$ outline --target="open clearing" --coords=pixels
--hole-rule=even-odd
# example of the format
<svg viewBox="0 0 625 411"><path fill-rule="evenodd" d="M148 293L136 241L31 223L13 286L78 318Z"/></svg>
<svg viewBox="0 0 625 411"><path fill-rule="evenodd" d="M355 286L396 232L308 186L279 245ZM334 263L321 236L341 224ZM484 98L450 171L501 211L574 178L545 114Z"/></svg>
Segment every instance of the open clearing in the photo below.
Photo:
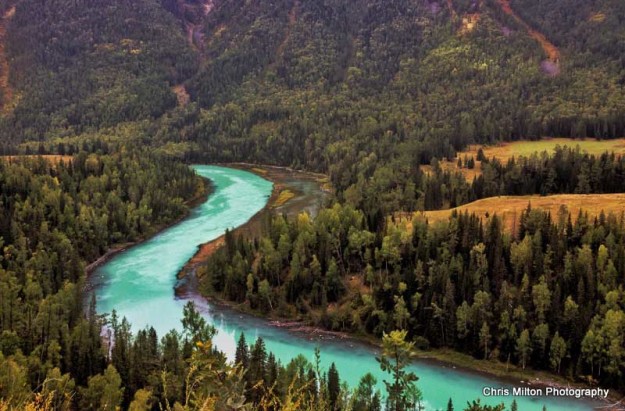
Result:
<svg viewBox="0 0 625 411"><path fill-rule="evenodd" d="M625 212L625 193L617 194L566 194L546 196L533 195L529 196L504 196L487 198L463 205L453 209L421 212L414 213L418 216L424 216L430 223L440 221L447 220L453 211L474 213L485 222L489 220L496 213L499 218L503 218L504 225L509 230L515 230L522 213L530 203L532 208L550 212L554 221L562 211L569 213L574 222L577 218L580 210L592 218L598 216L603 210L606 215L613 213L618 217Z"/></svg>
<svg viewBox="0 0 625 411"><path fill-rule="evenodd" d="M546 151L550 153L554 151L557 146L567 146L572 148L579 146L581 151L590 154L599 155L605 152L613 152L620 155L625 154L625 138L610 140L605 140L587 139L581 140L566 138L551 138L534 141L519 141L506 143L495 146L483 146L482 148L487 158L494 157L505 163L512 157L529 156L535 153L540 153ZM476 156L480 146L471 146L468 151L460 153L462 157L464 154Z"/></svg>
<svg viewBox="0 0 625 411"><path fill-rule="evenodd" d="M567 146L571 148L579 146L580 150L589 154L599 155L605 152L613 152L618 155L625 155L625 138L609 140L557 138L548 138L536 141L519 141L502 143L495 146L472 145L467 150L458 153L456 158L452 161L444 160L440 161L440 165L443 170L450 171L460 171L468 181L481 174L481 162L476 160L474 169L463 168L459 169L457 165L458 158L465 159L472 158L476 159L478 150L481 147L487 159L492 159L493 157L505 164L510 158L522 156L527 157L535 153L547 152L551 154L557 146ZM432 170L432 167L428 165L422 166L422 170L429 174Z"/></svg>

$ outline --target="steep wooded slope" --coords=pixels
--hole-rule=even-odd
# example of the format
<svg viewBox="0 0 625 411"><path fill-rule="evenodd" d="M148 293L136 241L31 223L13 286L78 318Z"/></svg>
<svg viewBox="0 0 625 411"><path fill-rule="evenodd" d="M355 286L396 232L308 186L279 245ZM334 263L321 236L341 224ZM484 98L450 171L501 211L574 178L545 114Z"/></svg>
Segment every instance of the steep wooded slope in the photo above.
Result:
<svg viewBox="0 0 625 411"><path fill-rule="evenodd" d="M114 2L103 7L93 0L84 0L69 8L63 1L20 0L7 31L7 49L11 71L10 84L21 96L13 112L2 119L2 132L16 141L72 137L127 122L158 120L140 126L155 144L175 154L220 160L252 160L325 170L333 166L345 169L371 155L387 160L408 155L412 161L428 163L432 156L445 157L469 143L547 136L614 137L625 135L625 74L620 34L624 4L611 0L586 2L563 0L548 8L533 0L502 2L453 0L447 3L418 0L326 0L222 1L168 0L157 3L146 0ZM557 59L545 51L545 43L557 48ZM179 108L173 90L183 97Z"/></svg>

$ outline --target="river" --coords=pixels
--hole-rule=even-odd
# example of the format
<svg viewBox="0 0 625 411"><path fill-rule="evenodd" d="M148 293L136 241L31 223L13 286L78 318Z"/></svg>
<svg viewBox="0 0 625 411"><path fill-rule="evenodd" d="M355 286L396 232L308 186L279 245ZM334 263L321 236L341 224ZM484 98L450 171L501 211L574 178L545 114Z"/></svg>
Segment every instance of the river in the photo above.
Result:
<svg viewBox="0 0 625 411"><path fill-rule="evenodd" d="M198 245L219 237L227 229L242 225L265 206L272 191L272 183L247 171L223 167L193 166L198 174L211 180L215 189L206 202L193 210L189 217L152 238L117 255L96 270L90 277L96 293L98 313L110 313L114 308L120 317L126 317L135 331L152 325L161 337L171 329L181 329L180 321L186 298L176 298L174 292L177 271L196 253ZM375 375L381 388L385 375L381 372L375 359L375 350L369 346L346 340L328 340L314 341L309 337L271 326L267 321L227 309L213 307L197 296L193 299L200 310L219 331L213 343L233 359L237 337L244 332L249 343L259 336L264 338L268 349L284 364L300 353L313 362L315 346L320 346L322 365L326 368L334 361L342 379L353 388L367 371ZM423 392L427 410L445 409L448 399L452 397L456 409L461 409L468 401L479 398L486 404L511 403L512 397L485 398L481 395L483 387L511 387L508 383L424 361L416 361L412 370L420 377L418 385ZM591 403L567 398L544 398L516 397L521 411L541 410L544 404L549 411L591 410Z"/></svg>

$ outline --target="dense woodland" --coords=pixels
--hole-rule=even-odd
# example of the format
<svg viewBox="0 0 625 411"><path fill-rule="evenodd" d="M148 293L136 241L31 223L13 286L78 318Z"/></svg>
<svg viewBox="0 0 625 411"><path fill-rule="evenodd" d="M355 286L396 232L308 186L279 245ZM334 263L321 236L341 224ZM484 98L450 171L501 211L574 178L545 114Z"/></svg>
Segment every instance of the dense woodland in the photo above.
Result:
<svg viewBox="0 0 625 411"><path fill-rule="evenodd" d="M16 142L76 136L128 122L138 122L150 131L154 146L167 146L171 152L208 160L255 160L342 174L376 157L376 162L392 163L407 154L420 163L447 156L470 142L491 142L503 139L538 138L544 135L611 138L625 135L625 106L622 26L625 11L618 0L587 2L565 0L552 7L537 0L514 0L512 5L529 24L545 33L561 49L560 74L554 77L542 72L543 50L494 0L476 4L458 0L452 1L453 13L445 3L414 0L299 1L281 0L269 2L215 1L208 16L197 15L197 1L116 1L101 8L98 2L83 0L69 7L62 1L20 0L8 24L7 53L12 68L10 83L20 96L13 110L3 116L2 131ZM177 107L174 85L185 85L192 103ZM473 31L463 32L462 12L481 15ZM199 27L189 43L189 22Z"/></svg>
<svg viewBox="0 0 625 411"><path fill-rule="evenodd" d="M363 212L339 204L322 211L313 222L305 213L290 222L279 215L268 222L266 235L255 241L246 241L227 235L226 246L208 260L202 279L205 292L244 304L251 309L303 320L335 330L378 336L395 329L406 329L419 348L450 347L477 357L496 359L526 368L546 369L574 378L587 378L622 390L625 367L625 302L623 291L625 264L625 221L623 216L604 215L592 220L582 213L573 223L566 211L554 216L530 208L520 216L516 236L506 232L495 215L486 226L472 214L454 215L448 223L432 225L416 217L411 233L403 226L390 224L382 231L369 231Z"/></svg>
<svg viewBox="0 0 625 411"><path fill-rule="evenodd" d="M226 234L226 246L209 259L200 275L204 292L241 303L252 310L305 320L329 329L378 336L395 329L405 329L420 348L449 347L480 357L515 363L524 369L529 365L581 379L587 378L621 389L625 366L625 300L623 294L625 263L625 215L603 215L591 220L586 213L571 217L564 204L557 216L528 208L515 222L511 233L495 215L487 225L473 215L455 213L448 223L431 225L420 216L412 220L412 232L386 218L380 223L379 212L371 216L359 202L323 209L313 221L306 213L290 221L281 215L264 222L264 236L252 241ZM483 173L469 185L459 172L452 181L462 182L455 188L449 175L435 166L432 176L421 175L424 183L410 194L420 193L415 202L437 208L486 196L534 194L624 192L624 159L607 153L597 157L566 148L557 148L555 153L512 159L505 165L481 157ZM378 188L369 191L379 196L386 194Z"/></svg>
<svg viewBox="0 0 625 411"><path fill-rule="evenodd" d="M93 261L103 254L109 246L138 240L154 233L156 229L184 215L184 201L203 192L203 184L187 166L172 163L167 167L159 167L152 157L134 154L103 155L80 153L69 162L53 164L41 159L0 160L1 211L0 234L2 253L0 261L0 351L5 355L13 355L18 349L30 360L33 388L41 382L51 361L56 366L63 359L67 371L76 371L69 364L73 349L90 349L85 343L83 312L83 289L85 277L85 263ZM98 329L91 343L99 349Z"/></svg>
<svg viewBox="0 0 625 411"><path fill-rule="evenodd" d="M450 347L470 354L605 384L623 390L625 324L623 287L625 226L622 216L552 216L528 209L509 234L495 217L486 225L470 215L455 215L448 223L432 225L415 219L411 232L392 222L392 212L447 208L492 195L624 192L625 161L610 154L590 157L572 148L507 162L481 158L482 173L473 181L441 169L437 161L451 158L468 144L557 136L612 138L625 136L625 8L620 0L511 0L512 8L528 26L542 33L560 50L555 72L546 70L544 50L496 1L351 0L200 1L196 0L0 0L2 42L0 80L0 154L72 154L71 162L52 163L41 160L0 160L0 410L11 409L195 409L205 406L217 409L413 409L420 404L414 375L401 373L412 347ZM188 306L183 332L158 336L151 330L131 330L122 318L98 316L84 305L85 266L114 244L139 240L186 213L185 202L201 193L204 186L182 162L244 161L277 164L327 173L336 192L335 204L313 220L307 214L290 221L278 215L265 222L265 234L254 241L227 236L226 246L207 262L201 284L205 292L238 302L255 311L302 318L325 327L381 337L385 350L379 364L390 373L385 392L377 393L370 375L350 392L333 369L323 370L301 358L280 365L260 342L240 342L235 363L230 363L209 344L214 331ZM462 21L467 15L478 16L472 29ZM474 403L467 410L502 410ZM460 159L460 167L475 167L475 159ZM109 324L109 339L99 336L102 324ZM429 175L419 169L425 164L434 165Z"/></svg>
<svg viewBox="0 0 625 411"><path fill-rule="evenodd" d="M10 85L18 91L20 96L13 110L3 116L0 126L4 136L3 141L43 140L56 136L73 136L84 132L125 122L156 118L176 106L176 97L169 87L195 71L197 62L178 28L176 19L152 1L117 1L104 3L94 0L77 2L27 0L13 2L16 8L15 15L9 20L6 49L10 62Z"/></svg>

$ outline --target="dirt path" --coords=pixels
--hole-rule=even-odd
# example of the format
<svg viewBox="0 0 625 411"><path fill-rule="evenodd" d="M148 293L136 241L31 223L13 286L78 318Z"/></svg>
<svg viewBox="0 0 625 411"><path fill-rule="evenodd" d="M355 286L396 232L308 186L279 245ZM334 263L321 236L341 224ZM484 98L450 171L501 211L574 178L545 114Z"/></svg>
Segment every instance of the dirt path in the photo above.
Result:
<svg viewBox="0 0 625 411"><path fill-rule="evenodd" d="M515 19L528 33L531 37L539 43L543 49L549 61L559 67L560 55L559 49L547 39L545 35L535 30L519 16L516 13L512 8L510 4L510 0L497 0L504 12Z"/></svg>
<svg viewBox="0 0 625 411"><path fill-rule="evenodd" d="M7 10L0 20L0 90L2 91L1 108L2 112L6 112L10 106L9 105L13 98L14 93L9 83L9 64L5 49L6 35L8 23L15 13L15 6L13 6Z"/></svg>

